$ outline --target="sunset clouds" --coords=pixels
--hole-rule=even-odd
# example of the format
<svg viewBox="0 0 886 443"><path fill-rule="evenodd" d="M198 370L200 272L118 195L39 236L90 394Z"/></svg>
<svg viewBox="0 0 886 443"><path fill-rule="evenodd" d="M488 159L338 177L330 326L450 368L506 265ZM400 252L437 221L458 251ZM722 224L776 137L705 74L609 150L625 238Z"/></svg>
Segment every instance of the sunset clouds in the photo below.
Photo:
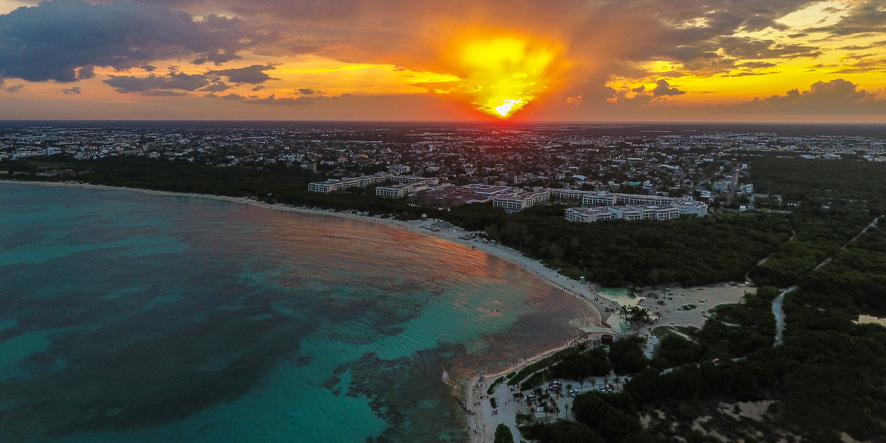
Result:
<svg viewBox="0 0 886 443"><path fill-rule="evenodd" d="M138 118L285 118L462 120L484 118L476 109L490 110L510 102L518 120L723 120L788 119L882 121L886 113L886 4L877 0L807 1L803 0L714 0L702 3L667 0L577 1L514 0L426 2L399 0L271 0L260 2L233 0L111 1L53 0L41 3L0 0L0 83L21 88L0 93L0 118L60 118L54 109L83 109L95 117L114 118L118 108ZM522 47L522 62L495 48L467 63L464 54L491 41L508 41ZM377 109L369 115L357 114L356 109Z"/></svg>

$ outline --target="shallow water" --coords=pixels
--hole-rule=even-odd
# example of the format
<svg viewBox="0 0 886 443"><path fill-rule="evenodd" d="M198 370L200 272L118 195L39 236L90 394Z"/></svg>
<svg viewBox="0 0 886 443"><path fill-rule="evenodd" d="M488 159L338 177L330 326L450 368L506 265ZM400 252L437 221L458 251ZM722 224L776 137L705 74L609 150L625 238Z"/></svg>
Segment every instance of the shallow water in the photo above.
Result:
<svg viewBox="0 0 886 443"><path fill-rule="evenodd" d="M127 191L0 184L0 436L3 441L367 441L461 441L467 438L461 409L440 377L444 365L453 378L464 380L476 374L499 369L580 334L568 321L588 313L586 306L507 262L461 246L374 223L269 210L249 205L185 197L160 196Z"/></svg>

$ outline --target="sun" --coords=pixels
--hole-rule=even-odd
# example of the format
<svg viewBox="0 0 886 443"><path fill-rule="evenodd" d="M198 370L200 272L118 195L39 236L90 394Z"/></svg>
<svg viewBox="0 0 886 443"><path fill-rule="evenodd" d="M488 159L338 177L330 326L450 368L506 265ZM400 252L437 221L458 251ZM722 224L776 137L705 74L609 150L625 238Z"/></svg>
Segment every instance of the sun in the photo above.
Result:
<svg viewBox="0 0 886 443"><path fill-rule="evenodd" d="M503 104L494 108L499 115L503 117L507 117L509 113L515 109L519 109L523 106L523 101L521 100L506 99Z"/></svg>
<svg viewBox="0 0 886 443"><path fill-rule="evenodd" d="M499 37L499 38L471 40L463 47L459 63L467 84L466 92L475 108L490 115L504 119L511 117L526 105L539 98L548 88L551 81L549 68L554 60L554 51L540 45L534 45L527 39L512 37Z"/></svg>

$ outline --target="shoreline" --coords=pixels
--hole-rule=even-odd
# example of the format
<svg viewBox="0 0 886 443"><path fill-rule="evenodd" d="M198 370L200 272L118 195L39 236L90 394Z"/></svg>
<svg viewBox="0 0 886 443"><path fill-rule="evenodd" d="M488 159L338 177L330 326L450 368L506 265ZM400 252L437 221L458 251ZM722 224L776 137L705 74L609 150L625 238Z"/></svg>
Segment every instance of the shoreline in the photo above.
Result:
<svg viewBox="0 0 886 443"><path fill-rule="evenodd" d="M477 374L469 380L452 380L464 393L460 400L464 408L473 412L464 414L470 443L477 443L493 441L496 424L503 418L488 403L486 391L496 378L521 369L572 345L577 341L597 339L604 334L637 334L645 337L647 342L644 352L650 357L658 340L651 330L658 328L672 329L678 326L701 327L713 309L721 304L738 303L745 292L752 291L754 287L746 283L720 283L686 288L675 286L673 290L661 287L642 288L636 301L621 300L622 296L598 292L595 285L573 280L509 247L464 237L472 232L458 227L439 226L440 220L428 219L406 221L357 214L352 210L340 212L334 210L264 203L253 197L236 197L79 183L28 181L0 179L0 183L6 183L53 187L75 187L90 189L137 192L148 195L192 198L250 205L264 209L318 216L330 216L378 224L470 248L498 258L518 267L566 294L580 299L591 310L591 316L578 317L569 321L570 326L585 332L567 342L525 358L517 356L520 360L516 365L484 374ZM607 321L617 314L617 309L622 303L635 304L647 307L659 316L658 321L627 331L614 331ZM508 422L513 431L517 431L514 423Z"/></svg>
<svg viewBox="0 0 886 443"><path fill-rule="evenodd" d="M379 224L468 247L503 260L526 271L566 294L578 298L591 308L594 317L583 319L583 325L571 325L585 332L568 343L522 359L521 363L484 376L488 380L522 368L569 346L574 340L610 333L599 330L586 330L588 326L611 329L608 324L609 316L614 315L619 304L598 293L593 285L573 280L507 246L461 238L470 232L458 227L433 231L427 228L439 221L435 219L403 221L375 216L362 216L354 213L278 204L269 204L250 197L236 197L113 186L78 183L6 180L0 182L35 186L60 187L136 192L148 195L194 198L250 205L264 209L318 216L330 216ZM486 435L490 430L486 429L485 423L487 418L478 407L473 414L465 415L470 441L477 442L491 441L492 434ZM464 403L470 408L478 400L477 395L486 395L474 389L481 376L477 375L463 384L457 383L465 390ZM483 429L477 434L473 434L474 429ZM606 307L612 311L606 313Z"/></svg>

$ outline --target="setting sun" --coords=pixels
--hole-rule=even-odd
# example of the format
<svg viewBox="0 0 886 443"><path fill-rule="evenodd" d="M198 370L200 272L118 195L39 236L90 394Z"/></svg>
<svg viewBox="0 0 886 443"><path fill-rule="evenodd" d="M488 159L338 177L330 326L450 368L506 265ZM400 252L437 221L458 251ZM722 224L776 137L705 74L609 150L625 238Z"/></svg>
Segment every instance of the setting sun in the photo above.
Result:
<svg viewBox="0 0 886 443"><path fill-rule="evenodd" d="M476 40L467 44L461 53L460 64L465 73L468 86L467 94L476 109L499 118L508 118L541 95L549 86L548 69L554 58L554 52L548 49L532 47L526 40L508 37L485 40Z"/></svg>

